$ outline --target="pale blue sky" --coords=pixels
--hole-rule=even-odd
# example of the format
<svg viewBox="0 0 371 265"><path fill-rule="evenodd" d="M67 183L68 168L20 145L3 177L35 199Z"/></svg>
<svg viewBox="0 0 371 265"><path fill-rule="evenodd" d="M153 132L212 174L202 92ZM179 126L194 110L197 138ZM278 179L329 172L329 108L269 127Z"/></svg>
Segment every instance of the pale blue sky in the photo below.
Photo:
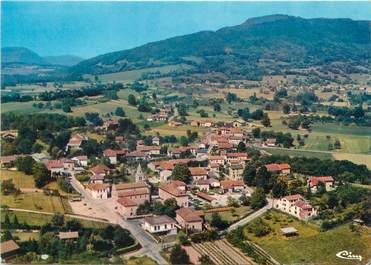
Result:
<svg viewBox="0 0 371 265"><path fill-rule="evenodd" d="M29 48L44 56L49 55L73 54L87 58L108 52L136 47L145 43L204 30L215 30L225 26L230 26L239 24L251 17L274 14L285 14L299 16L307 18L319 17L338 18L350 18L360 20L371 20L371 2L2 2L2 46L21 46Z"/></svg>

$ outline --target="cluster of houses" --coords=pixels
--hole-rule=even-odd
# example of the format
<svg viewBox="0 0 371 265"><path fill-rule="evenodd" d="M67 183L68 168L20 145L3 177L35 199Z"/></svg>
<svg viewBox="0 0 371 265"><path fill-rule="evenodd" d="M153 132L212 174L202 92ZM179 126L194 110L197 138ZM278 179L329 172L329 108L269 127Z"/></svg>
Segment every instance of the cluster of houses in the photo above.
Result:
<svg viewBox="0 0 371 265"><path fill-rule="evenodd" d="M289 195L279 199L275 199L273 202L273 208L277 209L284 212L294 216L302 220L307 220L317 215L318 213L317 209L314 208L309 202L305 200L303 196L299 194L295 194L293 195ZM313 176L308 178L307 184L309 189L314 193L318 192L318 188L321 183L326 191L330 191L334 189L334 180L332 176Z"/></svg>
<svg viewBox="0 0 371 265"><path fill-rule="evenodd" d="M78 156L54 160L44 160L45 165L52 175L59 176L69 176L80 171L89 172L89 181L84 186L91 197L98 200L111 199L117 213L126 219L131 218L138 218L138 208L142 204L156 200L163 202L169 199L174 199L178 207L175 219L165 216L144 216L143 228L151 233L174 233L177 229L182 228L191 231L202 231L204 222L203 213L193 209L196 201L200 201L213 207L222 207L227 205L226 197L233 196L249 195L249 188L243 183L243 173L246 165L251 159L247 153L237 151L241 143L248 144L251 136L242 129L243 122L235 121L223 126L213 127L214 123L207 120L192 121L191 126L210 127L210 129L197 144L186 146L172 146L162 150L159 136L153 137L150 145L146 144L141 140L137 141L135 150L131 151L124 147L125 139L121 136L116 136L115 141L121 148L108 148L103 151L104 162L89 168L87 156ZM301 219L307 219L317 215L317 210L300 195L296 194L273 200L273 207ZM113 184L110 176L118 164L125 161L138 164L134 182ZM330 176L315 176L309 178L307 184L312 192L317 192L320 182L329 191L334 188L334 179ZM189 183L172 179L173 171L178 164L188 165L190 179ZM289 164L283 163L272 163L264 165L267 170L276 174L291 174L291 168ZM65 150L79 149L87 137L80 134L73 135L67 145ZM118 123L113 120L109 120L94 129L108 131L118 127ZM1 164L14 162L17 156L1 157ZM150 177L143 172L141 165L142 160L146 160L147 168L151 172ZM171 113L164 110L154 115L168 115ZM266 145L275 145L274 139L268 139ZM149 183L155 184L156 191L152 190Z"/></svg>

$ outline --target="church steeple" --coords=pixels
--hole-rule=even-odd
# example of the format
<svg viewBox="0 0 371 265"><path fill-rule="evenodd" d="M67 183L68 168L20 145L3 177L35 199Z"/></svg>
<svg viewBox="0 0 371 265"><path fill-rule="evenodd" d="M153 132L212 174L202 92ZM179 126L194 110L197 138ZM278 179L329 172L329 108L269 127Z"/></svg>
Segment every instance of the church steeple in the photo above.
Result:
<svg viewBox="0 0 371 265"><path fill-rule="evenodd" d="M135 176L136 182L138 182L145 181L146 179L146 178L142 170L141 165L140 163L139 163L137 168Z"/></svg>

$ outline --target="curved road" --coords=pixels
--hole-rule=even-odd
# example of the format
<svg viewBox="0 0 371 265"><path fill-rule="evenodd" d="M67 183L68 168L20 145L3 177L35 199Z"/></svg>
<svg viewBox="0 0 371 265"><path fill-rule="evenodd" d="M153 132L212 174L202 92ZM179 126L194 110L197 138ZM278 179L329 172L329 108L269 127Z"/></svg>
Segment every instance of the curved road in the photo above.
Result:
<svg viewBox="0 0 371 265"><path fill-rule="evenodd" d="M142 253L148 256L156 261L160 265L164 265L169 263L160 255L160 251L162 250L162 246L159 244L149 235L142 229L138 220L130 220L132 221L125 220L116 212L113 206L115 201L111 199L101 200L91 198L90 194L86 191L79 181L72 174L71 179L71 184L84 198L83 200L87 202L95 211L101 212L110 223L119 225L123 228L127 229L136 239L140 243L143 248L136 253Z"/></svg>

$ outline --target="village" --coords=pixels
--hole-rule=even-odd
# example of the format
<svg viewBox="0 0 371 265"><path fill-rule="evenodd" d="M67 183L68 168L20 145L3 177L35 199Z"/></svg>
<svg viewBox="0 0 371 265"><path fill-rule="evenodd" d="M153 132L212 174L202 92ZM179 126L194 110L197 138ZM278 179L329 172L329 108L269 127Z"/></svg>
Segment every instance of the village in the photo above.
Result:
<svg viewBox="0 0 371 265"><path fill-rule="evenodd" d="M222 232L226 229L232 230L257 218L271 209L275 209L303 221L313 220L321 211L312 205L302 194L287 192L274 196L267 194L259 188L247 185L245 175L247 165L253 160L246 148L257 146L276 146L275 138L261 139L254 138L251 127L245 122L237 120L230 123L216 124L211 121L191 121L192 126L208 128L207 134L189 144L163 145L161 135L136 139L135 149L129 149L124 136L118 135L112 138L119 126L119 120L108 119L103 125L89 129L102 136L109 137L115 147L104 149L100 157L89 159L87 155L69 155L80 151L84 143L89 140L86 133L76 133L71 136L65 147L65 158L49 159L41 154L32 154L33 159L44 165L53 179L64 179L77 193L70 198L69 202L74 213L83 216L103 219L128 229L148 252L147 255L161 263L166 261L158 253L165 246L171 246L176 242L177 234L184 230L187 236L215 230ZM334 190L336 187L333 176L306 176L303 188L314 194L321 188L321 193ZM268 163L257 167L256 172L264 171L278 178L294 179L294 173L289 163ZM220 219L220 213L232 213L241 206L251 209L229 222ZM5 168L13 168L16 159L23 156L1 156L1 165ZM203 252L195 249L196 245L184 248L196 264ZM289 235L298 231L294 227L282 227L282 233ZM128 181L123 181L118 177L119 171L130 177ZM218 265L218 258L214 257L214 262ZM77 231L68 231L76 236ZM254 264L252 260L247 260L248 264Z"/></svg>
<svg viewBox="0 0 371 265"><path fill-rule="evenodd" d="M236 265L324 264L329 265L371 265L371 106L370 24L367 3L279 3L217 2L140 3L122 2L27 3L2 1L3 27L1 56L0 201L0 263L15 264Z"/></svg>

